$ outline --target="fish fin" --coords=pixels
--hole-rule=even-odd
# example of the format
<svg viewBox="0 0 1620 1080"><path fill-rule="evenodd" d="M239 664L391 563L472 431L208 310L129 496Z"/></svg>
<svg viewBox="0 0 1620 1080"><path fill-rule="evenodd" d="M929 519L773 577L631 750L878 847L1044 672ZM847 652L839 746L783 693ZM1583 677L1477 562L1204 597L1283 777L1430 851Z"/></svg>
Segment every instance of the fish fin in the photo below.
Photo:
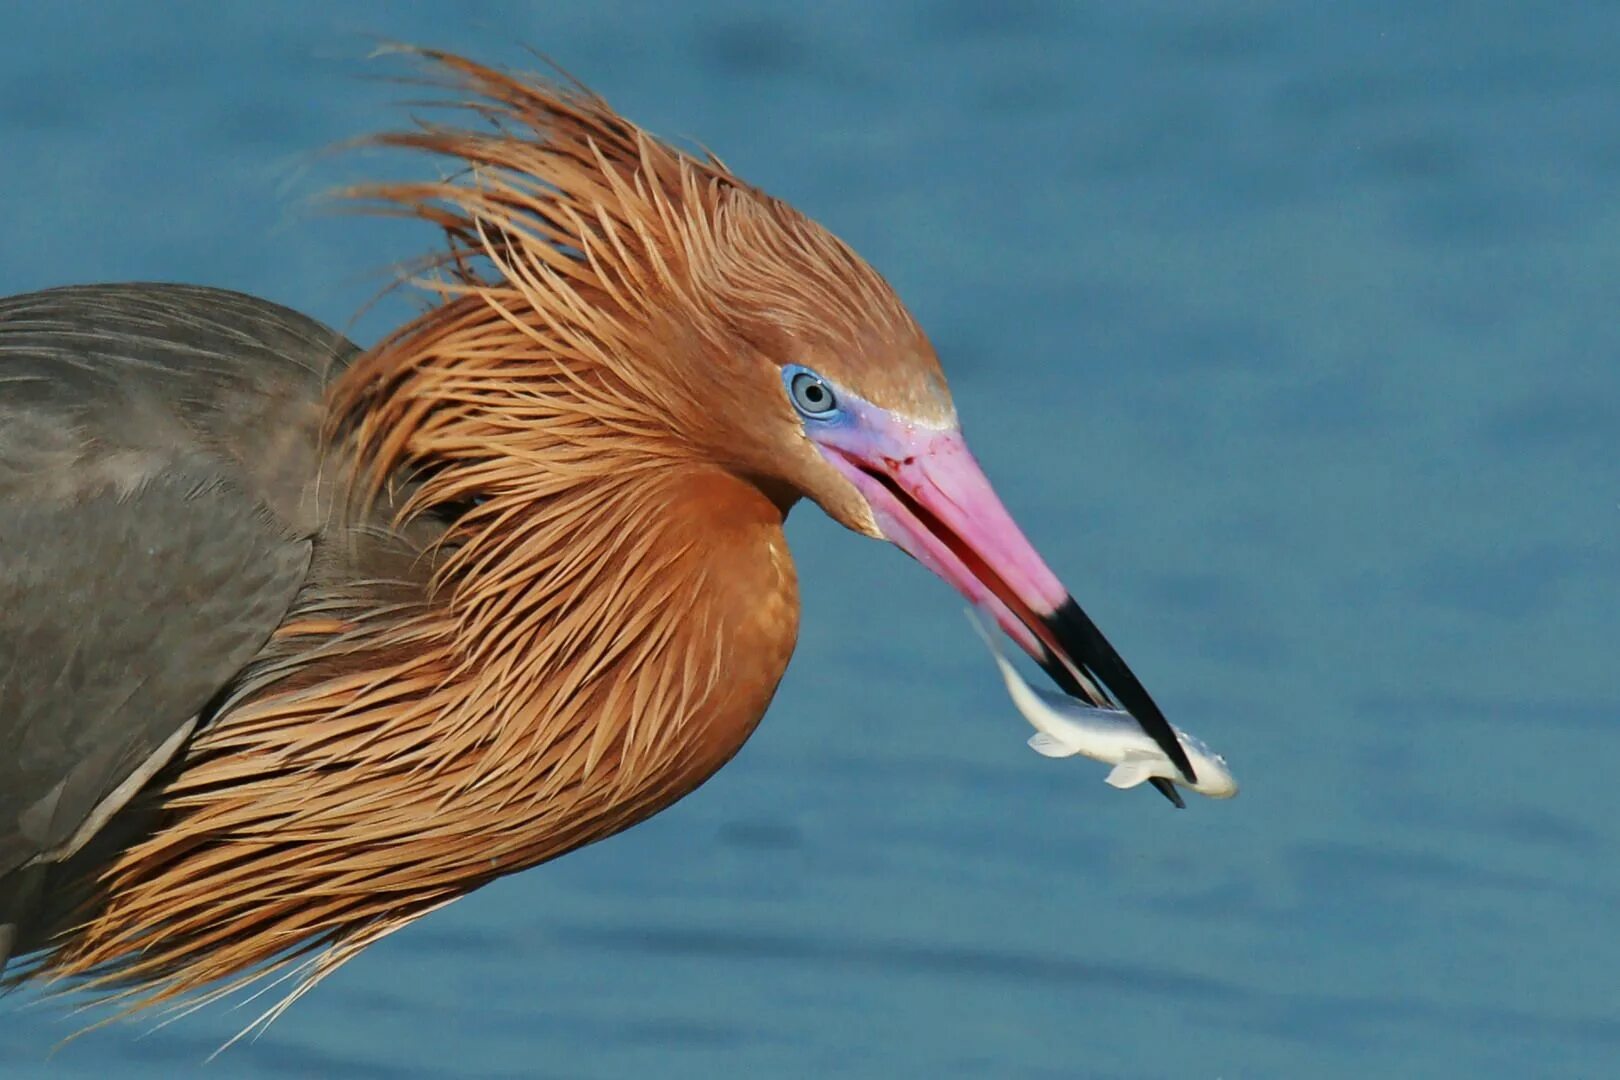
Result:
<svg viewBox="0 0 1620 1080"><path fill-rule="evenodd" d="M1130 789L1154 777L1152 759L1128 758L1110 772L1106 779L1107 784L1120 789Z"/></svg>
<svg viewBox="0 0 1620 1080"><path fill-rule="evenodd" d="M1051 758L1062 758L1075 755L1077 752L1049 734L1042 732L1037 732L1028 739L1028 746L1043 756Z"/></svg>

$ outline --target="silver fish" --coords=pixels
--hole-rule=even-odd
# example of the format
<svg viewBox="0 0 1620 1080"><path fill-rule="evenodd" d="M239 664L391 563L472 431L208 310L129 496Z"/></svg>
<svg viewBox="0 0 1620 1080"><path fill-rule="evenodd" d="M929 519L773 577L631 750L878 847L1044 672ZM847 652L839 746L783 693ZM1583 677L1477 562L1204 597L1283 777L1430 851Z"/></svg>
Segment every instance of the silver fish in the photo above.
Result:
<svg viewBox="0 0 1620 1080"><path fill-rule="evenodd" d="M1032 688L1009 662L983 618L971 609L967 613L994 656L1014 705L1036 731L1027 744L1043 756L1058 758L1080 755L1114 766L1105 781L1113 787L1127 789L1151 780L1168 782L1212 798L1230 798L1240 790L1224 759L1196 737L1176 728L1174 733L1196 771L1197 782L1189 784L1165 753L1127 711L1094 707L1064 695Z"/></svg>

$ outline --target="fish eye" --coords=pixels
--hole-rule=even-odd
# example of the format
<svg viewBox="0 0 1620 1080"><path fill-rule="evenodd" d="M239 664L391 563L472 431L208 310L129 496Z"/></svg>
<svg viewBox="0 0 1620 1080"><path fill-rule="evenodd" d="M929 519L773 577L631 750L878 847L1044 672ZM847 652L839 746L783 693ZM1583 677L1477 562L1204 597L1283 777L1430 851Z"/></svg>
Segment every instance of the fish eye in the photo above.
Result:
<svg viewBox="0 0 1620 1080"><path fill-rule="evenodd" d="M830 385L818 375L808 369L797 368L785 373L790 398L796 409L803 415L813 418L827 418L838 410L836 397Z"/></svg>

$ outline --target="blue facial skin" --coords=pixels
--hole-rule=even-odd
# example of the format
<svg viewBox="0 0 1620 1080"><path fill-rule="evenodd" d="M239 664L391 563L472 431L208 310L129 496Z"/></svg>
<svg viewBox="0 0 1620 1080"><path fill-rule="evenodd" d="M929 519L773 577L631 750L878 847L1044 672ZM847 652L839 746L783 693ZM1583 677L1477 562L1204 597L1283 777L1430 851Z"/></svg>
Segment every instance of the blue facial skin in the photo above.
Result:
<svg viewBox="0 0 1620 1080"><path fill-rule="evenodd" d="M896 435L905 426L889 413L805 366L788 363L781 371L785 392L802 421L804 433L824 453L869 462L880 460L885 454L903 458L907 451L895 444Z"/></svg>

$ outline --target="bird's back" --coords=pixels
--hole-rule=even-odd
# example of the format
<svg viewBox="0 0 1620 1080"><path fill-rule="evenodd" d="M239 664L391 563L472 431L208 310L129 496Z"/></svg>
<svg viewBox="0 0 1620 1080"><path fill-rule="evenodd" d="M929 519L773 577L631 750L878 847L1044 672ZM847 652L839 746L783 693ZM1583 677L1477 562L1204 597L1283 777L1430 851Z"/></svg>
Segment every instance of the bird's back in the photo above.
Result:
<svg viewBox="0 0 1620 1080"><path fill-rule="evenodd" d="M238 294L186 286L130 285L64 288L0 300L0 965L49 891L52 867L82 847L178 749L274 633L306 581L333 501L322 480L321 428L326 384L355 351L340 335L285 308Z"/></svg>

